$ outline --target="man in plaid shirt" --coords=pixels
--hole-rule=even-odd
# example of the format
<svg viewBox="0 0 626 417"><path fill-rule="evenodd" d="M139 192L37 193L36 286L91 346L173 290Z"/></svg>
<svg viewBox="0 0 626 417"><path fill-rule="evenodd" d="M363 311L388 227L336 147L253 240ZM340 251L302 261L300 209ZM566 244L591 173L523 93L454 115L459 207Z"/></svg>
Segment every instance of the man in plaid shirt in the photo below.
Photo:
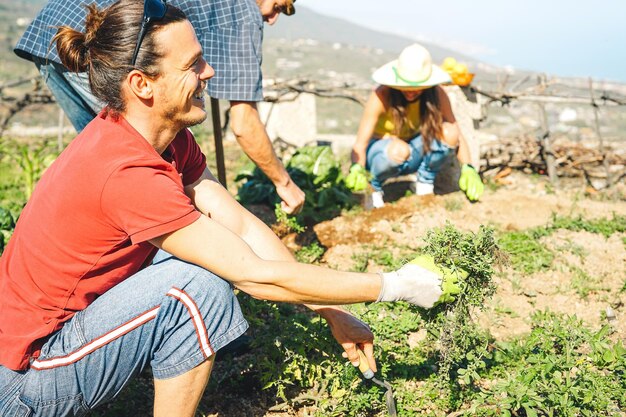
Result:
<svg viewBox="0 0 626 417"><path fill-rule="evenodd" d="M305 194L292 180L275 153L257 110L256 102L263 100L261 67L262 53L263 21L273 24L281 12L289 15L294 13L292 0L219 0L171 0L171 4L183 10L194 27L197 36L202 46L205 60L215 69L215 76L207 82L207 90L209 97L230 100L230 125L239 143L245 152L273 182L282 201L283 210L289 214L299 212L304 204ZM87 73L72 73L62 66L55 45L50 42L59 26L66 25L83 31L87 4L94 3L100 8L112 4L113 0L50 0L27 29L15 48L15 53L22 58L33 61L38 67L48 86L72 123L79 132L93 119L104 105L90 92Z"/></svg>

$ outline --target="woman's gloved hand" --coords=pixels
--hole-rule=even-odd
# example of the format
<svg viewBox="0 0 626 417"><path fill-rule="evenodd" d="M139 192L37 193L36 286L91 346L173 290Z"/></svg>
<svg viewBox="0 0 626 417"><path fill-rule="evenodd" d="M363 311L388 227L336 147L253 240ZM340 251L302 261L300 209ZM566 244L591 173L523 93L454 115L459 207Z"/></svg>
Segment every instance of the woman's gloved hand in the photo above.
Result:
<svg viewBox="0 0 626 417"><path fill-rule="evenodd" d="M357 163L353 163L349 170L349 174L346 176L345 181L346 186L353 192L362 191L366 189L368 185L368 173L366 169L361 165Z"/></svg>
<svg viewBox="0 0 626 417"><path fill-rule="evenodd" d="M459 181L459 185L460 189L466 193L466 195L470 201L477 201L481 196L484 190L484 186L480 177L476 169L472 165L468 164L463 164L461 171L461 175Z"/></svg>
<svg viewBox="0 0 626 417"><path fill-rule="evenodd" d="M430 308L440 303L455 301L455 295L460 293L461 289L458 284L459 272L436 265L432 256L428 255L421 255L405 265L396 271L381 274L383 278L381 291L377 300L378 302L387 301L405 301L426 308Z"/></svg>

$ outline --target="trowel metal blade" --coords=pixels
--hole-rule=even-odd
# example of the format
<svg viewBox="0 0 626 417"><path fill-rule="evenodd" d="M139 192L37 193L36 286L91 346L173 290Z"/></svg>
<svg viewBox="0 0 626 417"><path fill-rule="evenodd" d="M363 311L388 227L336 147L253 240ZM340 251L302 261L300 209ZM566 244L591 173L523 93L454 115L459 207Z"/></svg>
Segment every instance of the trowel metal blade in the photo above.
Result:
<svg viewBox="0 0 626 417"><path fill-rule="evenodd" d="M378 385L385 388L386 390L385 398L387 409L389 416L393 417L397 417L397 412L395 402L391 385L386 381L381 381L375 378L370 379Z"/></svg>

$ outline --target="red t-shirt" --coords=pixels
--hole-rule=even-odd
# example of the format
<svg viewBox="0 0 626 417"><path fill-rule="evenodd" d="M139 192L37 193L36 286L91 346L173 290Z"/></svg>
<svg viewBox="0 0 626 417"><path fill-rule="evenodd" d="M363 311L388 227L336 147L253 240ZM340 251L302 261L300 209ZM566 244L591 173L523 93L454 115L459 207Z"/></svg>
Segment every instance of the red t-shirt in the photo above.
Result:
<svg viewBox="0 0 626 417"><path fill-rule="evenodd" d="M12 237L0 261L0 364L13 370L28 369L30 359L38 356L40 348L50 334L56 331L77 312L85 308L100 295L150 263L157 249L147 241L195 222L201 216L184 192L183 187L196 181L205 169L205 158L190 132L186 129L180 132L162 156L121 116L115 118L102 112L78 135L44 174L20 217Z"/></svg>

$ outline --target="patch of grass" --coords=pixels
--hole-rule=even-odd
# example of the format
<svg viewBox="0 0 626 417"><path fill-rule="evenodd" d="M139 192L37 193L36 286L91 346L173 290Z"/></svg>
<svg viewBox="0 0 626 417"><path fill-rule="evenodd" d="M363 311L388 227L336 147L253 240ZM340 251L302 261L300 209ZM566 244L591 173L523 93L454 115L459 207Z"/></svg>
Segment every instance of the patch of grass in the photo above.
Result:
<svg viewBox="0 0 626 417"><path fill-rule="evenodd" d="M548 225L534 228L524 231L504 232L500 234L498 241L499 246L511 256L511 263L516 270L530 275L535 272L549 270L555 257L553 252L540 242L540 238L548 236L560 229L575 231L586 231L591 233L600 234L608 238L614 233L623 233L626 229L626 217L613 213L612 218L587 220L580 216L576 217L553 215L552 220ZM572 253L584 256L583 248L578 245L571 245Z"/></svg>
<svg viewBox="0 0 626 417"><path fill-rule="evenodd" d="M586 252L584 247L575 243L570 239L567 239L566 243L563 245L556 248L556 250L561 251L565 251L577 256L579 259L583 260L586 256Z"/></svg>
<svg viewBox="0 0 626 417"><path fill-rule="evenodd" d="M599 284L598 286L598 280L590 275L585 271L578 267L574 266L570 266L570 270L573 272L570 285L582 299L585 299L591 294L603 289Z"/></svg>
<svg viewBox="0 0 626 417"><path fill-rule="evenodd" d="M509 307L503 306L499 303L494 309L495 312L499 314L507 315L512 318L516 318L520 317L519 314Z"/></svg>
<svg viewBox="0 0 626 417"><path fill-rule="evenodd" d="M509 254L512 266L517 270L526 274L530 274L550 268L554 259L554 255L551 251L538 241L538 239L532 232L516 231L504 233L498 238L498 244L503 250Z"/></svg>
<svg viewBox="0 0 626 417"><path fill-rule="evenodd" d="M457 198L449 198L444 201L444 208L448 211L452 212L461 210L463 206L463 201Z"/></svg>
<svg viewBox="0 0 626 417"><path fill-rule="evenodd" d="M351 258L354 262L354 264L350 271L359 272L363 272L367 271L368 265L370 258L370 254L367 252L357 253L353 254Z"/></svg>
<svg viewBox="0 0 626 417"><path fill-rule="evenodd" d="M496 191L503 186L502 184L498 182L492 177L487 177L485 181L484 180L485 186L486 188L492 192Z"/></svg>
<svg viewBox="0 0 626 417"><path fill-rule="evenodd" d="M468 411L468 415L487 416L607 416L617 416L626 403L624 376L626 369L626 350L621 342L613 343L607 339L611 329L607 326L597 331L590 331L576 316L564 316L549 312L537 312L532 317L532 330L530 335L505 343L496 343L492 362L484 375L485 380L494 382L480 389L472 400L472 406Z"/></svg>
<svg viewBox="0 0 626 417"><path fill-rule="evenodd" d="M590 220L584 219L580 216L576 217L565 217L554 215L550 224L545 228L549 231L564 229L574 231L585 231L596 234L601 234L607 238L617 232L622 233L626 231L626 216L623 216L613 213L611 218L603 218Z"/></svg>

